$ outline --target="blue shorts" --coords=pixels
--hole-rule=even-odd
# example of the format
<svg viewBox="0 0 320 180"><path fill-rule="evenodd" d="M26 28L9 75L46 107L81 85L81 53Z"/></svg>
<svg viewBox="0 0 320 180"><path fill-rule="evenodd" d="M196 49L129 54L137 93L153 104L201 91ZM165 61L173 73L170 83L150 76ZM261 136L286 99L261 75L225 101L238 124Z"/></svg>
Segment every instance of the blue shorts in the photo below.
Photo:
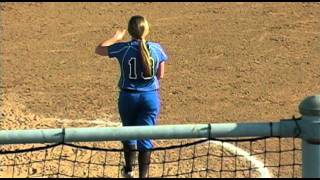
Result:
<svg viewBox="0 0 320 180"><path fill-rule="evenodd" d="M145 126L147 125L152 126L157 124L157 119L160 112L161 103L160 102L160 96L158 91L138 92L133 92L121 91L119 96L118 103L119 112L123 126ZM123 141L124 144L129 145L137 145L138 150L146 150L151 149L154 147L153 143L151 139L145 139L141 140L135 140Z"/></svg>

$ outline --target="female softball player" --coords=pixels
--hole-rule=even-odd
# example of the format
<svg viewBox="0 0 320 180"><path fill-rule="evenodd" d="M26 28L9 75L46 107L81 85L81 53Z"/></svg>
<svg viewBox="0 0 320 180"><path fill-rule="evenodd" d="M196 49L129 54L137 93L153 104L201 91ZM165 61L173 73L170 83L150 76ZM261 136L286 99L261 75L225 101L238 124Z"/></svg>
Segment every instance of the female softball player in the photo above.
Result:
<svg viewBox="0 0 320 180"><path fill-rule="evenodd" d="M139 16L134 16L129 20L128 27L128 31L132 39L128 42L121 42L126 32L126 30L116 32L114 36L110 39L102 42L96 49L96 53L103 56L108 56L111 58L116 58L120 64L121 74L118 84L120 91L118 102L118 106L121 119L123 126L140 126L147 125L151 126L156 125L158 116L160 112L159 80L164 77L164 62L168 59L166 54L160 44L154 42L146 41L146 37L149 32L149 26L146 18ZM138 149L139 178L143 178L147 177L150 161L151 150L154 146L151 139L144 139L142 140L132 140L123 142L124 147L125 165L123 169L123 175L126 177L133 177L132 172L133 167L132 167L135 160L135 154L134 150Z"/></svg>

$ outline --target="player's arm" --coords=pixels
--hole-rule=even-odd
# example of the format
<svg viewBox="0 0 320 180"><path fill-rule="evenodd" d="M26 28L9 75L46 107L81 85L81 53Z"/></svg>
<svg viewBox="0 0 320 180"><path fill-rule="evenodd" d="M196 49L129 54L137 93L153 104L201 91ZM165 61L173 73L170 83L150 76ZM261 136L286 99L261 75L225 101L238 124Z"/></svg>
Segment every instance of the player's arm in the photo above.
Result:
<svg viewBox="0 0 320 180"><path fill-rule="evenodd" d="M163 62L162 61L159 65L159 67L157 73L157 77L159 80L163 78L164 76L164 71L165 63Z"/></svg>
<svg viewBox="0 0 320 180"><path fill-rule="evenodd" d="M118 30L115 35L111 38L107 40L104 41L97 46L95 50L95 53L102 56L108 56L108 46L110 46L114 44L123 39L124 36L126 32L126 30L118 31L120 30Z"/></svg>
<svg viewBox="0 0 320 180"><path fill-rule="evenodd" d="M167 61L168 57L161 46L159 45L161 44L155 44L155 46L153 46L155 49L155 51L153 52L157 53L157 57L160 59L158 59L160 62L157 73L157 77L159 80L163 78L164 77L165 67L165 62Z"/></svg>

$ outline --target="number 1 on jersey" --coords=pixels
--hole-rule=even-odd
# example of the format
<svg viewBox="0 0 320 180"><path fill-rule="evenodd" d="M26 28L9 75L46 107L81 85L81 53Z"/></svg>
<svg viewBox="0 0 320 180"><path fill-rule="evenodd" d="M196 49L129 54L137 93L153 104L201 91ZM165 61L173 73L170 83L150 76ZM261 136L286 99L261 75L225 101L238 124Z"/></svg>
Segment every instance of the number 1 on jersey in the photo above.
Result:
<svg viewBox="0 0 320 180"><path fill-rule="evenodd" d="M136 58L133 57L128 61L129 67L130 65L129 72L130 70L129 74L129 78L132 79L137 79L136 66Z"/></svg>

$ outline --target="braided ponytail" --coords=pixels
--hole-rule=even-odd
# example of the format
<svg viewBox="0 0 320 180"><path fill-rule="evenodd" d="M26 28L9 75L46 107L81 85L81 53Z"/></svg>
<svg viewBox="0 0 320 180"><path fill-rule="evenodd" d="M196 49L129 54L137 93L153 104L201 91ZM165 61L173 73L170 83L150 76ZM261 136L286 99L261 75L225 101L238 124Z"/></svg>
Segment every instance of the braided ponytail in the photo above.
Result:
<svg viewBox="0 0 320 180"><path fill-rule="evenodd" d="M136 16L132 16L130 20L129 19L128 30L129 34L135 39L139 39L139 49L141 57L141 61L143 74L142 75L143 79L151 79L153 78L155 74L154 69L154 60L151 56L145 40L144 41L143 34L144 36L146 30L148 31L149 28L147 20L142 16L138 15Z"/></svg>
<svg viewBox="0 0 320 180"><path fill-rule="evenodd" d="M143 40L141 40L139 45L140 49L142 64L143 72L143 76L145 79L149 79L153 77L155 73L154 72L154 61L150 54L150 53L145 41Z"/></svg>

